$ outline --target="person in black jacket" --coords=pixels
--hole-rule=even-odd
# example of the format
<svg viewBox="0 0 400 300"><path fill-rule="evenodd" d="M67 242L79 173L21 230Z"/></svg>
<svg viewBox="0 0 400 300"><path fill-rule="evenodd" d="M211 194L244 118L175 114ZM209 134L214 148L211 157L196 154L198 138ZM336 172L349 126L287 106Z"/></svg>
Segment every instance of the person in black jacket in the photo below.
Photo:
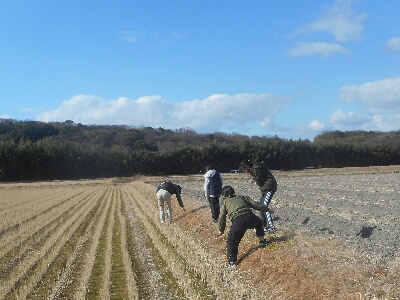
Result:
<svg viewBox="0 0 400 300"><path fill-rule="evenodd" d="M211 166L206 166L206 172L204 176L205 181L204 182L204 190L205 196L209 203L210 208L212 217L212 222L217 224L219 218L220 210L220 206L219 201L221 193L223 181L222 176Z"/></svg>
<svg viewBox="0 0 400 300"><path fill-rule="evenodd" d="M256 161L253 163L248 160L244 160L240 163L239 168L240 172L242 172L250 174L258 186L261 193L260 203L268 207L274 195L277 190L277 182L275 178L272 174L268 166L264 162L260 162ZM270 212L260 212L260 217L263 223L264 229L266 233L271 233L275 232L275 227L273 222L272 217Z"/></svg>
<svg viewBox="0 0 400 300"><path fill-rule="evenodd" d="M168 209L167 211L167 215L169 222L170 224L172 220L172 214L171 197L174 193L175 194L179 204L183 211L186 211L184 207L184 205L181 198L181 190L182 190L180 186L175 184L170 181L164 181L159 184L158 184L156 189L158 204L160 215L160 219L162 223L165 223L164 202L166 203Z"/></svg>

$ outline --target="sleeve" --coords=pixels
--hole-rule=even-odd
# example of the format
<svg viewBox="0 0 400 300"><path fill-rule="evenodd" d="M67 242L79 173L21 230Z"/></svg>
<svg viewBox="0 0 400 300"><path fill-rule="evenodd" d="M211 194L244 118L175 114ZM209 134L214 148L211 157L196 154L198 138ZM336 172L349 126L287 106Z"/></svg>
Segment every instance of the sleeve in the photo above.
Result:
<svg viewBox="0 0 400 300"><path fill-rule="evenodd" d="M226 227L226 221L227 211L226 206L226 202L225 200L222 206L222 209L220 213L219 220L219 230L220 232L224 232Z"/></svg>
<svg viewBox="0 0 400 300"><path fill-rule="evenodd" d="M244 198L249 205L251 207L256 210L264 212L269 212L269 210L268 206L263 205L259 202L257 202L252 199L248 196L244 196Z"/></svg>
<svg viewBox="0 0 400 300"><path fill-rule="evenodd" d="M205 177L204 188L204 194L207 199L209 196L209 187L210 181L209 177Z"/></svg>
<svg viewBox="0 0 400 300"><path fill-rule="evenodd" d="M181 197L179 188L175 186L176 197L178 201L179 205L179 206L183 208L184 206L183 201L182 203L182 199Z"/></svg>

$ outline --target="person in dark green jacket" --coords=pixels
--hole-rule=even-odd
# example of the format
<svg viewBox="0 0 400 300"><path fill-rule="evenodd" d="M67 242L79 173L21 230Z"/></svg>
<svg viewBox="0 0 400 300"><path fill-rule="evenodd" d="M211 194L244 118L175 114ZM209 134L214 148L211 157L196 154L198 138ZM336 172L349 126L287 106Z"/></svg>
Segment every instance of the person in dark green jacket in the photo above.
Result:
<svg viewBox="0 0 400 300"><path fill-rule="evenodd" d="M240 172L242 172L250 174L258 186L261 193L260 201L263 205L268 206L277 190L277 182L275 178L269 169L269 167L263 162L252 162L248 160L244 160L240 163L239 168ZM260 212L260 217L263 223L265 233L271 233L275 232L275 227L273 222L272 217L270 212Z"/></svg>
<svg viewBox="0 0 400 300"><path fill-rule="evenodd" d="M268 244L264 237L264 231L261 219L252 212L252 208L261 211L270 211L268 207L263 205L260 203L253 200L247 196L236 196L234 189L228 185L222 188L222 195L224 199L219 218L219 236L223 236L226 226L226 217L228 217L232 222L227 238L227 251L228 267L236 265L239 245L247 229L256 229L256 235L259 239L259 244L262 248Z"/></svg>

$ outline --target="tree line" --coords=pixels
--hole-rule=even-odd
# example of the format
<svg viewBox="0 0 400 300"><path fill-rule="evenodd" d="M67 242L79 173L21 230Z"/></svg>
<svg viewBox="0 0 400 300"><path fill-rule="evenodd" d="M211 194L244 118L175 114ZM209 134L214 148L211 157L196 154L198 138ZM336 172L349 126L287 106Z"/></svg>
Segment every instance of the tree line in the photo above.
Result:
<svg viewBox="0 0 400 300"><path fill-rule="evenodd" d="M285 139L274 136L250 136L217 132L209 134L199 134L189 128L175 130L147 127L136 127L121 125L85 125L68 120L64 122L19 121L8 119L0 119L0 181L21 181L85 179L108 177L129 177L137 174L148 175L182 175L203 172L206 165L212 164L221 172L227 172L238 167L239 162L244 159L257 159L265 161L272 169L297 170L309 167L340 167L400 164L400 131L390 132L354 131L345 132L337 131L325 132L317 136L314 141Z"/></svg>

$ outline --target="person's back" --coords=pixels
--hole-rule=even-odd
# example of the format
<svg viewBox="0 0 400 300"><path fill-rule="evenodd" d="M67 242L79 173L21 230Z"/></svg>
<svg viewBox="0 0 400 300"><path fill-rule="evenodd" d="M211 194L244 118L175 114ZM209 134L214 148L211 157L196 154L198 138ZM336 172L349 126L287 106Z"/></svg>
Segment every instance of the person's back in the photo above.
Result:
<svg viewBox="0 0 400 300"><path fill-rule="evenodd" d="M250 173L256 182L262 192L269 191L276 191L277 189L277 182L275 178L269 169L269 167L263 162L259 163L254 163L254 164L250 170Z"/></svg>
<svg viewBox="0 0 400 300"><path fill-rule="evenodd" d="M220 207L219 200L221 193L223 180L221 175L211 166L206 166L206 172L204 176L205 181L204 182L204 194L209 203L212 217L212 222L217 223L219 217L220 211Z"/></svg>
<svg viewBox="0 0 400 300"><path fill-rule="evenodd" d="M220 174L214 169L211 169L206 172L204 176L205 180L205 188L206 197L212 196L213 197L218 197L221 195L222 185L222 178Z"/></svg>
<svg viewBox="0 0 400 300"><path fill-rule="evenodd" d="M252 208L259 210L268 211L268 207L264 206L247 196L236 196L234 189L230 186L225 186L222 190L222 194L225 200L224 202L219 220L219 236L224 233L226 226L226 218L228 215L232 223L227 238L227 252L228 266L234 266L237 261L238 249L240 242L244 235L247 229L256 229L256 235L259 239L259 246L266 246L267 242L264 237L264 232L261 219L252 212Z"/></svg>

